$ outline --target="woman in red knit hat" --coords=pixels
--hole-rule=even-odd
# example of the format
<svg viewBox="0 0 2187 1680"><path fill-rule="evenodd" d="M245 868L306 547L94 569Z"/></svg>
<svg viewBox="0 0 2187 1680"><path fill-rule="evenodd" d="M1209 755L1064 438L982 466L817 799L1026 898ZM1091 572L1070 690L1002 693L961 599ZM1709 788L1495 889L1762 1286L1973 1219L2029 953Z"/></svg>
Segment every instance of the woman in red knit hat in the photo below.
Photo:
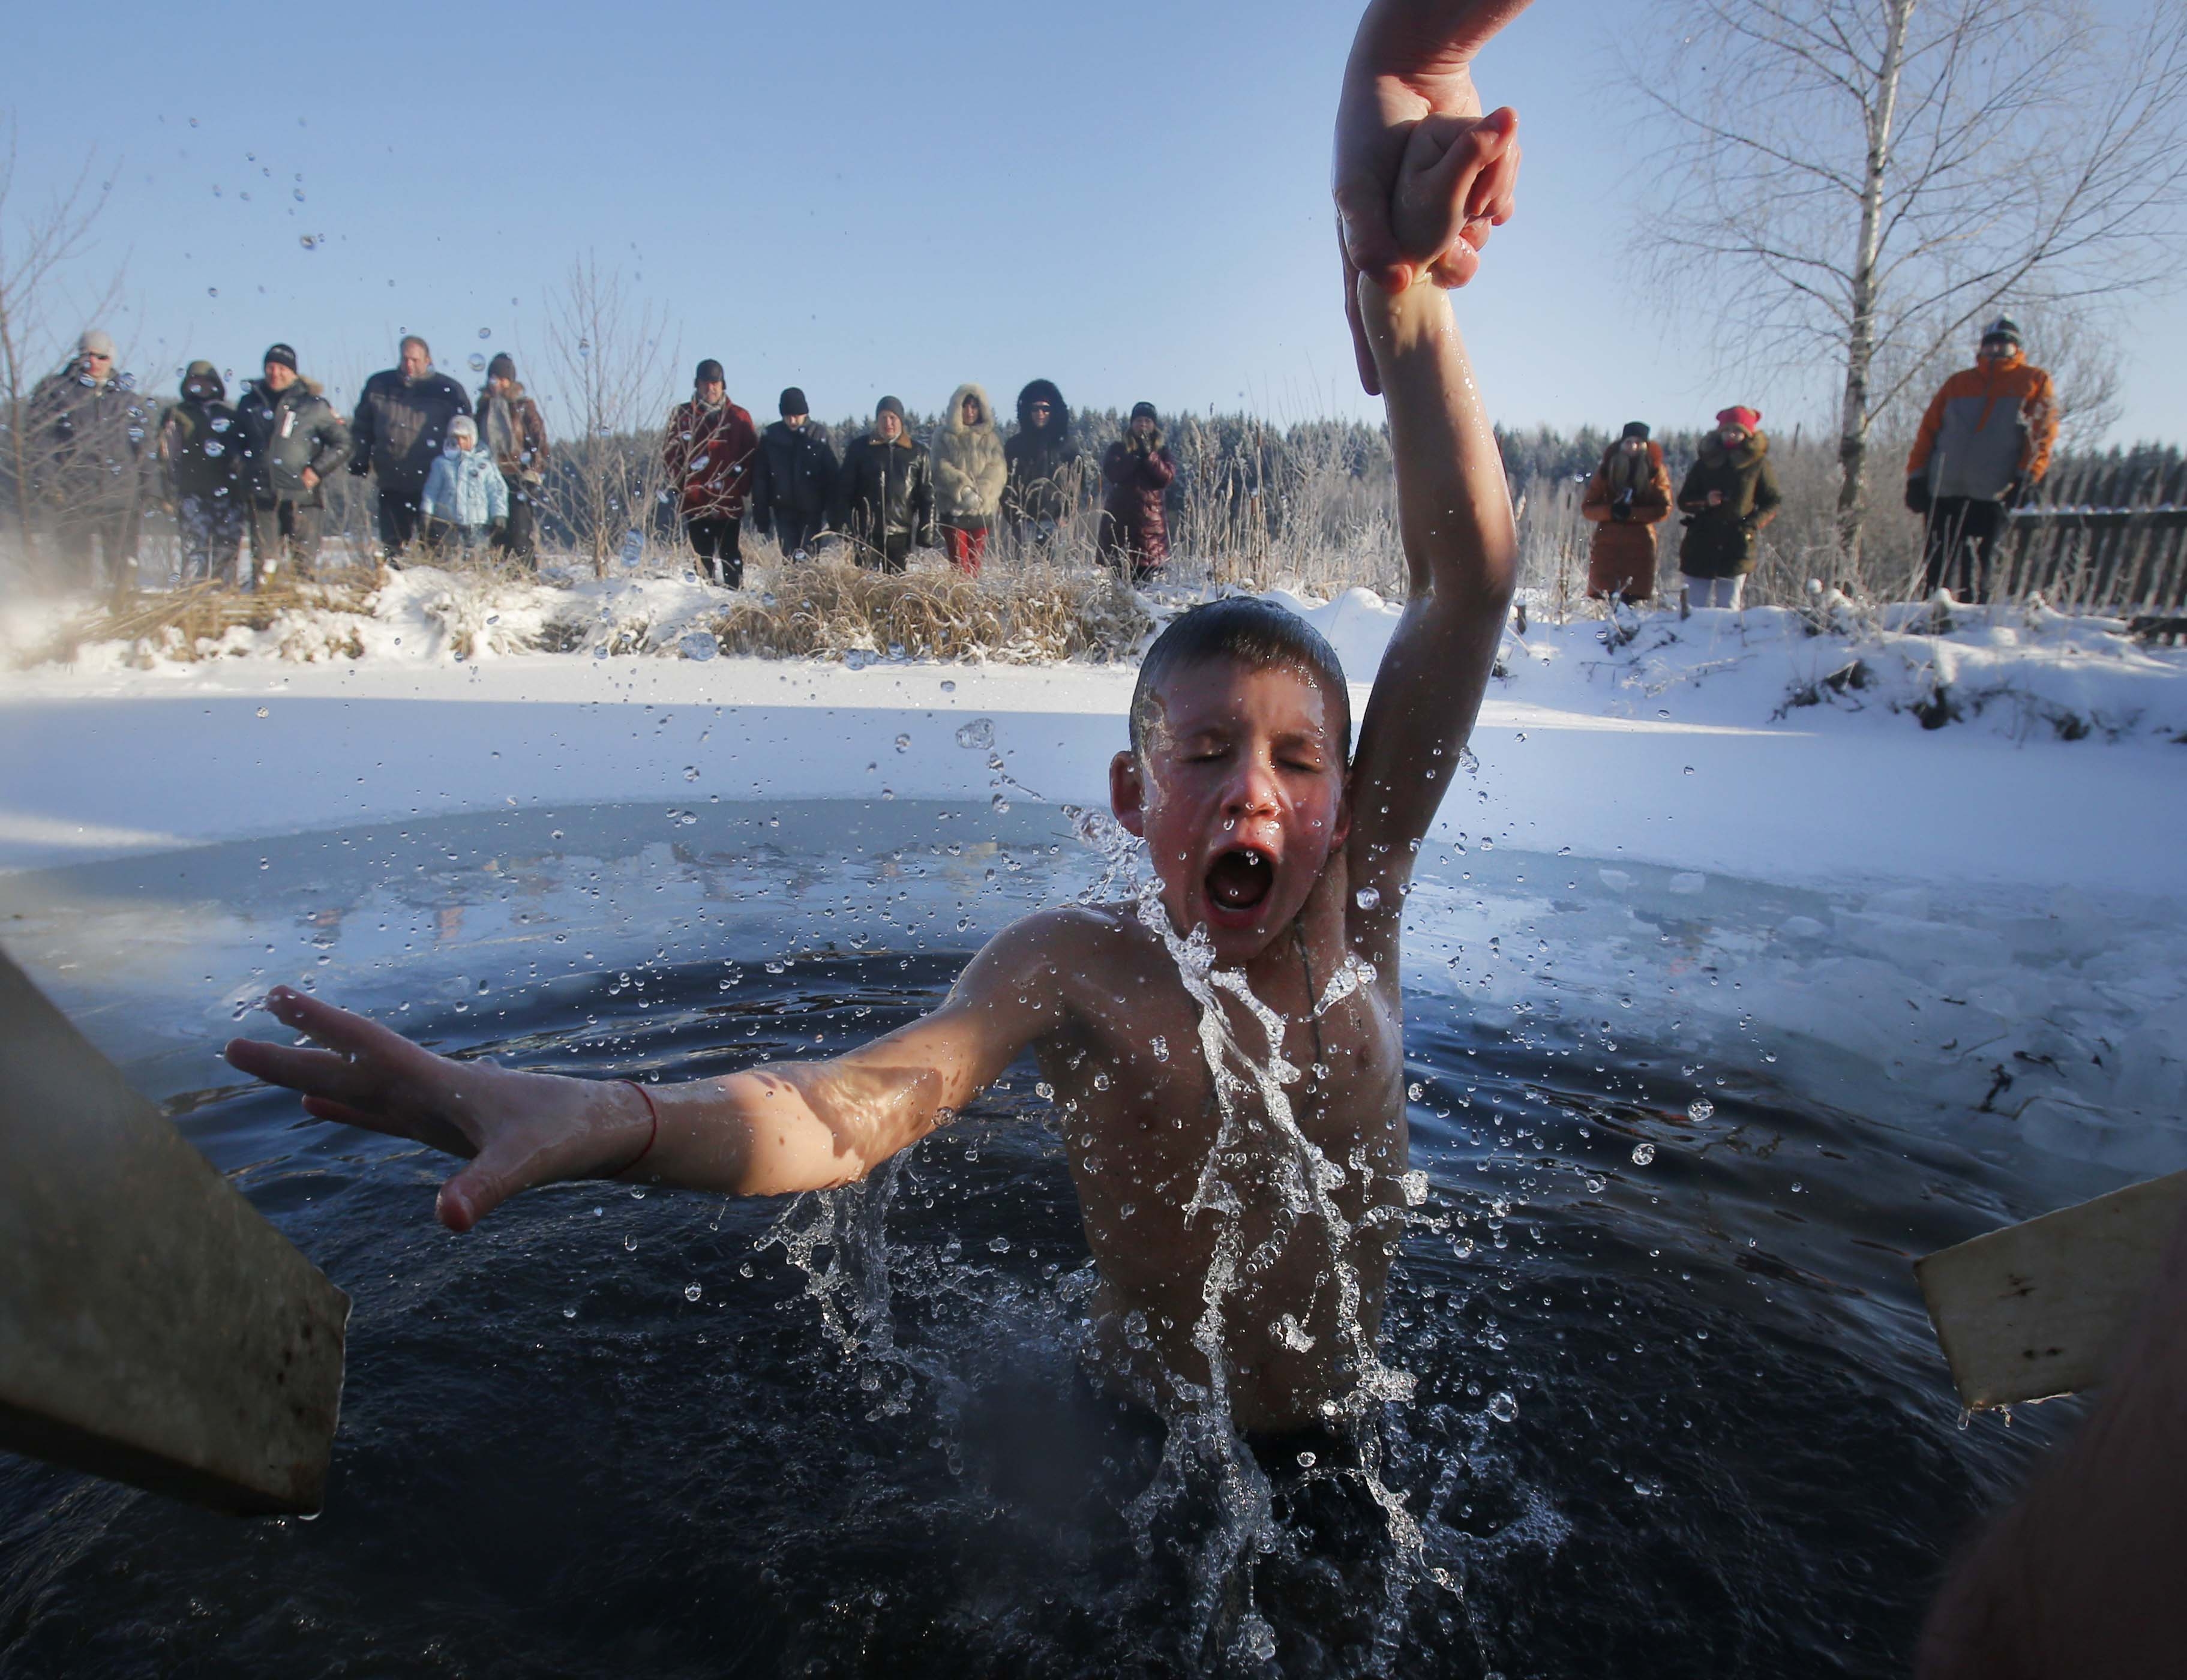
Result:
<svg viewBox="0 0 2187 1680"><path fill-rule="evenodd" d="M1677 501L1687 530L1681 543L1679 561L1686 605L1739 609L1746 577L1755 568L1756 533L1774 518L1782 499L1767 458L1768 440L1759 429L1761 415L1751 407L1734 406L1718 412L1717 430L1702 437L1696 460L1687 473Z"/></svg>

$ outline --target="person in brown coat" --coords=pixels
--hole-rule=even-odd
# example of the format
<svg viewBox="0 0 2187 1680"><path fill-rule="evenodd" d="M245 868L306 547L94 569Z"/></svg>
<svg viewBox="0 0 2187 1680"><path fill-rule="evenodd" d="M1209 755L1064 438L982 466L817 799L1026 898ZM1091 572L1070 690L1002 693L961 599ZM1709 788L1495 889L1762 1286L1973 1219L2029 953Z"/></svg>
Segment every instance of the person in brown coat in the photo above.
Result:
<svg viewBox="0 0 2187 1680"><path fill-rule="evenodd" d="M1106 490L1098 544L1102 560L1136 584L1160 576L1167 556L1165 495L1177 472L1174 458L1163 443L1154 405L1143 402L1134 405L1125 436L1110 446L1102 465Z"/></svg>
<svg viewBox="0 0 2187 1680"><path fill-rule="evenodd" d="M1590 599L1615 596L1630 604L1652 597L1656 570L1656 525L1668 517L1672 488L1661 447L1651 442L1647 424L1636 421L1627 424L1619 440L1609 446L1585 490L1582 503L1583 516L1598 525L1591 543L1587 592Z"/></svg>
<svg viewBox="0 0 2187 1680"><path fill-rule="evenodd" d="M493 547L517 562L537 569L537 528L535 500L543 482L549 445L544 421L537 405L517 379L514 359L504 351L493 357L487 371L487 383L479 394L475 412L481 443L492 452L509 492L509 512L507 526L494 536Z"/></svg>

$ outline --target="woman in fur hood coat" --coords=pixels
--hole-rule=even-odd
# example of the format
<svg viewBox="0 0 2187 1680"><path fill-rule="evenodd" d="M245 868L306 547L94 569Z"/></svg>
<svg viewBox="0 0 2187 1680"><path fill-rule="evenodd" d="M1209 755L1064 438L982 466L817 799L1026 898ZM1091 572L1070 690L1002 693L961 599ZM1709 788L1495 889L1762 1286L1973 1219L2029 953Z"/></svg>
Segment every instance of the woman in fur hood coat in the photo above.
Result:
<svg viewBox="0 0 2187 1680"><path fill-rule="evenodd" d="M1588 483L1582 502L1582 514L1597 525L1591 544L1587 592L1589 598L1616 598L1631 604L1653 596L1656 569L1656 525L1669 515L1672 491L1661 447L1650 441L1648 425L1636 420L1625 426L1622 435L1605 449L1602 461Z"/></svg>
<svg viewBox="0 0 2187 1680"><path fill-rule="evenodd" d="M937 521L953 564L966 573L978 572L989 527L998 515L1007 477L1007 466L991 402L983 387L969 382L957 387L943 419L932 434L930 449Z"/></svg>

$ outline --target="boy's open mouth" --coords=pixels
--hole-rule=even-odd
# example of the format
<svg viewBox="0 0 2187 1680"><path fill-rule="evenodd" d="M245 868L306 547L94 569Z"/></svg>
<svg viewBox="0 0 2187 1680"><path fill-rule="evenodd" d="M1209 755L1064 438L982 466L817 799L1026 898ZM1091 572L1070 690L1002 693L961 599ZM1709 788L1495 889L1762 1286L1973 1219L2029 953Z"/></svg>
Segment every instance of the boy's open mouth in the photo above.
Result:
<svg viewBox="0 0 2187 1680"><path fill-rule="evenodd" d="M1206 872L1205 885L1209 905L1213 910L1244 914L1257 909L1268 896L1273 885L1273 862L1268 854L1255 847L1234 847L1219 853Z"/></svg>

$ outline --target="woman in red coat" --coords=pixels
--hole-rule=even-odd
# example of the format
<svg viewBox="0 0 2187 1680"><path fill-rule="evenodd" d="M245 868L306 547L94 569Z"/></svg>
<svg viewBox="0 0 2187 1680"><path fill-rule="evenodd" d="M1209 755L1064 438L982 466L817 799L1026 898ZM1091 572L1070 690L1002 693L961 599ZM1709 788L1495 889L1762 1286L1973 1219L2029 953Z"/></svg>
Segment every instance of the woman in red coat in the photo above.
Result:
<svg viewBox="0 0 2187 1680"><path fill-rule="evenodd" d="M1657 567L1655 526L1668 516L1672 492L1661 449L1650 441L1647 424L1636 421L1627 424L1620 439L1609 447L1583 495L1582 513L1598 525L1592 542L1587 587L1589 598L1616 597L1629 604L1647 599L1653 595Z"/></svg>
<svg viewBox="0 0 2187 1680"><path fill-rule="evenodd" d="M732 588L742 587L739 528L758 447L758 435L750 413L727 399L722 365L710 357L697 366L694 398L673 410L664 437L663 460L669 482L678 492L680 514L702 574Z"/></svg>
<svg viewBox="0 0 2187 1680"><path fill-rule="evenodd" d="M1162 441L1154 405L1142 402L1134 406L1125 436L1109 447L1102 467L1107 488L1099 528L1099 548L1102 560L1138 585L1160 576L1167 554L1165 493L1176 475L1175 461Z"/></svg>

